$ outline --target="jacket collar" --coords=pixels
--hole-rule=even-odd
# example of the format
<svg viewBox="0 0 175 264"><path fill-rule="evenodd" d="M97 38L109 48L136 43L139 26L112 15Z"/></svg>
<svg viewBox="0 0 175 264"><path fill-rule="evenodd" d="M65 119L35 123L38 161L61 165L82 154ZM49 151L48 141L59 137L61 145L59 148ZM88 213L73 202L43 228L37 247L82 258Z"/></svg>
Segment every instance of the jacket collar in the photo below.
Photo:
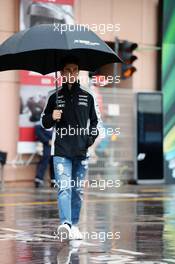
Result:
<svg viewBox="0 0 175 264"><path fill-rule="evenodd" d="M68 84L69 83L63 83L62 85L63 91L70 93L75 93L79 90L80 86L80 84L79 80L75 82L71 85L73 86L71 88L69 91Z"/></svg>

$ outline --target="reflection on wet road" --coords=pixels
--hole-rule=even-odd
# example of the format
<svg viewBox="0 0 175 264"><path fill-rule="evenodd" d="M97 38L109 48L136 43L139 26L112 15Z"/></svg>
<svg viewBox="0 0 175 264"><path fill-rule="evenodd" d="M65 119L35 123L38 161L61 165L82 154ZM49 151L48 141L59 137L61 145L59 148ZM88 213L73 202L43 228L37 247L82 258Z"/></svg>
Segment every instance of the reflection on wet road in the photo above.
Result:
<svg viewBox="0 0 175 264"><path fill-rule="evenodd" d="M46 264L58 263L62 264L95 263L122 263L126 264L133 263L175 263L175 186L163 186L154 187L142 186L123 186L117 189L109 189L105 191L87 189L84 196L84 202L81 214L80 228L84 237L83 241L65 241L61 242L54 234L59 223L56 199L56 191L47 189L37 191L30 189L9 188L0 193L0 263L5 264L37 263Z"/></svg>

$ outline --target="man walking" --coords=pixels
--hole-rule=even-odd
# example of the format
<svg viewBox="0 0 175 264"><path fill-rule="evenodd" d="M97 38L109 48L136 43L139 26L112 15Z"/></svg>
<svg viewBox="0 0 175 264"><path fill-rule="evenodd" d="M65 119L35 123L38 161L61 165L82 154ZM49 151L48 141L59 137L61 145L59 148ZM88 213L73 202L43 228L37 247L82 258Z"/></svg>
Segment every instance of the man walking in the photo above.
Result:
<svg viewBox="0 0 175 264"><path fill-rule="evenodd" d="M59 187L58 196L58 201L59 215L61 224L58 228L58 233L66 232L69 238L78 239L82 239L82 235L79 230L78 225L82 203L83 189L81 182L85 179L88 166L88 147L92 145L99 133L97 128L98 122L97 114L93 96L82 88L79 83L78 78L79 68L77 59L73 57L68 57L63 60L61 74L63 83L61 87L49 97L44 110L41 116L41 120L43 127L48 128L54 127L52 142L51 155L53 155L55 178Z"/></svg>

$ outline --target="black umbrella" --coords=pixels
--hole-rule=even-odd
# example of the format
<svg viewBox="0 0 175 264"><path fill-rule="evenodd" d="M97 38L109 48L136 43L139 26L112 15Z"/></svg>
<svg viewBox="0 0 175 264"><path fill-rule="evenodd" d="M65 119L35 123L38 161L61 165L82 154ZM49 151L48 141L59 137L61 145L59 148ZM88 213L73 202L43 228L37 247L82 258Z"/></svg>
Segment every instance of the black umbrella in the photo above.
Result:
<svg viewBox="0 0 175 264"><path fill-rule="evenodd" d="M122 61L113 50L93 32L86 28L75 25L72 29L66 25L62 25L62 29L68 27L63 33L61 30L61 25L56 27L54 24L41 24L43 25L38 25L17 33L12 36L3 43L0 47L0 71L9 70L18 70L16 69L31 70L42 74L46 74L60 70L61 62L64 57L69 55L77 57L79 64L81 70L94 71L104 64L120 62Z"/></svg>
<svg viewBox="0 0 175 264"><path fill-rule="evenodd" d="M94 71L104 64L120 62L122 61L113 50L102 40L94 33L87 28L74 25L73 30L68 25L58 24L41 24L43 25L38 25L17 33L12 36L0 45L0 71L11 70L31 70L40 73L44 75L55 71L56 81L56 89L57 87L57 71L61 69L61 64L65 57L69 56L73 56L77 58L80 70ZM57 97L58 95L58 88L57 90Z"/></svg>

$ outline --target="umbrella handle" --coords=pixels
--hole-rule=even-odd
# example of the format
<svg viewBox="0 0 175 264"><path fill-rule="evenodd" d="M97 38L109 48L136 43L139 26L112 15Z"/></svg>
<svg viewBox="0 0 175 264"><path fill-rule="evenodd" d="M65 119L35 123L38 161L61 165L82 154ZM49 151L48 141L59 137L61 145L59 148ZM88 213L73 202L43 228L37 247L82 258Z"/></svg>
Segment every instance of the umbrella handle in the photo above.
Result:
<svg viewBox="0 0 175 264"><path fill-rule="evenodd" d="M55 71L55 75L56 81L55 80L56 88L56 107L58 110L58 86L57 75L57 71Z"/></svg>

